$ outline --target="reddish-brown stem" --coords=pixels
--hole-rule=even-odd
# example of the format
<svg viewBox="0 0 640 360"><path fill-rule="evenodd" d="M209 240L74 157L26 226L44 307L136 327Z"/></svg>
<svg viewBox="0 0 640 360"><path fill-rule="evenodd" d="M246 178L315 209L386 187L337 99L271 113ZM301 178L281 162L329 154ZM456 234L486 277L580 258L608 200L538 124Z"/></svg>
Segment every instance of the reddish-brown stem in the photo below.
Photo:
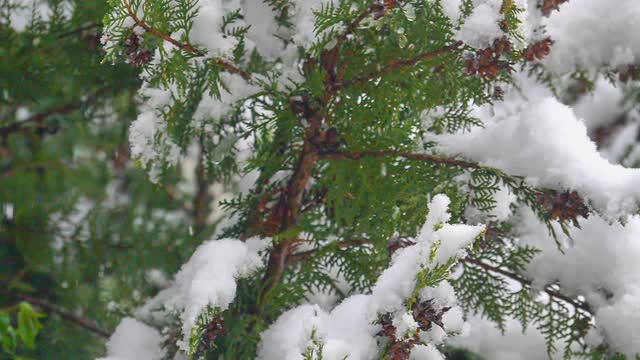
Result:
<svg viewBox="0 0 640 360"><path fill-rule="evenodd" d="M205 229L209 206L211 202L211 197L209 193L209 183L205 166L205 151L204 147L205 145L203 136L201 136L199 142L200 150L199 148L198 161L195 170L197 191L193 199L193 204L192 215L195 229L195 233L199 233Z"/></svg>
<svg viewBox="0 0 640 360"><path fill-rule="evenodd" d="M446 46L440 49L431 52L423 53L408 59L395 59L378 70L372 71L366 74L351 80L333 84L333 89L337 91L343 89L368 82L400 69L413 66L422 61L435 58L453 51L459 49L462 44L459 42L452 46Z"/></svg>
<svg viewBox="0 0 640 360"><path fill-rule="evenodd" d="M365 239L356 239L354 240L347 240L327 245L327 247L335 247L339 249L343 249L352 247L356 246L360 246L370 244L370 241ZM305 251L296 253L291 255L287 263L288 264L292 264L307 259L315 254L320 249L313 249Z"/></svg>
<svg viewBox="0 0 640 360"><path fill-rule="evenodd" d="M422 161L459 167L477 169L482 168L479 164L472 162L450 158L442 157L426 154L414 153L388 150L390 151L373 151L351 152L343 152L325 153L321 154L321 159L340 160L359 160L365 158L376 158L399 157L409 160Z"/></svg>
<svg viewBox="0 0 640 360"><path fill-rule="evenodd" d="M501 268L470 257L466 257L460 260L463 264L479 267L487 271L495 273L516 281L524 285L529 287L532 285L532 281L520 275ZM577 300L547 287L543 291L549 296L561 300L571 305L575 308L591 314L592 311L588 304Z"/></svg>
<svg viewBox="0 0 640 360"><path fill-rule="evenodd" d="M353 34L360 24L375 11L375 5L370 5L366 10L361 13L349 24L347 26L344 32L339 35L336 39L336 43L334 47L336 49L341 48L343 43L346 41L349 35Z"/></svg>
<svg viewBox="0 0 640 360"><path fill-rule="evenodd" d="M204 56L206 53L198 49L194 46L188 43L183 43L151 26L137 16L135 12L130 5L128 0L124 0L123 3L127 10L128 14L134 21L137 26L139 26L146 31L163 40L170 43L180 49L197 56ZM251 75L243 70L220 58L213 58L212 60L219 66L228 72L236 74L247 80L251 79Z"/></svg>
<svg viewBox="0 0 640 360"><path fill-rule="evenodd" d="M338 78L332 80L334 76L335 57L348 36L353 33L364 19L377 12L384 16L384 9L374 3L366 9L348 25L345 31L336 38L336 45L330 50L323 53L323 61L322 65L329 74L325 84L326 91L321 101L321 107L316 109L308 98L304 104L297 103L298 110L302 109L307 123L303 147L293 174L286 186L282 191L276 206L271 211L273 216L271 220L276 219L279 226L277 233L283 233L295 227L303 207L303 194L315 166L320 159L337 158L338 154L321 154L318 144L318 138L322 138L321 125L325 124L335 111L340 102L336 101L332 110L327 108L338 91L347 86L352 86L359 82L364 82L400 68L414 65L420 61L435 57L453 49L449 47L427 54L423 54L411 59L402 59L394 61L380 70L347 83L334 82L333 80L341 80L340 72L345 70L339 68ZM288 264L304 255L299 254L293 255L297 239L293 237L280 239L271 249L262 283L262 287L258 301L262 302L269 292L278 284ZM457 166L472 164L457 160L449 159L450 162L455 162ZM345 159L351 156L343 154ZM264 235L273 236L272 232ZM256 311L260 311L259 305Z"/></svg>
<svg viewBox="0 0 640 360"><path fill-rule="evenodd" d="M318 152L309 139L316 135L320 127L320 123L322 119L322 113L317 109L313 116L308 119L309 125L301 154L296 168L285 189L282 193L278 202L277 209L281 217L280 222L280 232L283 232L291 228L296 226L302 205L302 198L304 190L311 176L312 171L318 160ZM264 277L261 297L264 297L280 280L285 269L295 241L295 239L285 239L280 240L271 250Z"/></svg>
<svg viewBox="0 0 640 360"><path fill-rule="evenodd" d="M88 103L96 99L100 95L109 91L109 88L103 88L93 93L86 99L76 101L59 106L34 115L24 120L12 123L6 126L0 128L0 138L5 138L11 134L19 131L25 128L33 126L37 128L45 128L43 122L48 118L55 115L65 115L78 110Z"/></svg>

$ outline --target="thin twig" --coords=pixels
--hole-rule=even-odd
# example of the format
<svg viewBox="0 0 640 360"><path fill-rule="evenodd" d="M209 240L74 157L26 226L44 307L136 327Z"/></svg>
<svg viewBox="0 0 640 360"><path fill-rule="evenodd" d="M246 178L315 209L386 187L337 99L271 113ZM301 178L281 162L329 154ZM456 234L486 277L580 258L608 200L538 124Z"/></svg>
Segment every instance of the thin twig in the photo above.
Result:
<svg viewBox="0 0 640 360"><path fill-rule="evenodd" d="M205 149L204 136L199 137L199 148L198 161L195 170L197 191L193 199L193 208L192 215L195 229L195 233L199 233L204 230L207 224L208 211L211 201L211 197L209 193L209 183L206 170Z"/></svg>
<svg viewBox="0 0 640 360"><path fill-rule="evenodd" d="M163 40L172 44L180 49L197 56L203 56L207 54L194 46L188 43L183 43L160 31L154 28L138 17L127 0L123 1L129 15L134 21L135 23L146 31ZM220 58L213 58L212 60L219 66L231 73L237 74L247 80L251 79L251 75L243 70L231 64Z"/></svg>
<svg viewBox="0 0 640 360"><path fill-rule="evenodd" d="M48 118L55 115L65 115L80 109L87 104L96 99L100 95L110 90L108 88L103 88L91 94L87 99L79 100L56 107L34 115L22 121L15 122L0 128L0 137L4 138L13 133L21 130L28 126L33 126L35 123L35 127L40 128L44 127L43 122Z"/></svg>
<svg viewBox="0 0 640 360"><path fill-rule="evenodd" d="M297 262L302 261L312 256L325 248L331 247L335 247L338 249L342 249L370 244L370 241L366 239L356 239L352 240L347 240L339 242L331 243L322 248L314 249L309 250L292 254L289 258L287 263L292 264Z"/></svg>
<svg viewBox="0 0 640 360"><path fill-rule="evenodd" d="M13 293L3 288L0 291L1 292L19 300L27 302L39 308L48 313L58 315L63 319L80 327L90 331L96 335L105 338L109 338L112 334L99 326L93 321L76 315L44 300L36 298L25 294Z"/></svg>
<svg viewBox="0 0 640 360"><path fill-rule="evenodd" d="M408 59L397 59L392 61L378 70L372 71L366 74L351 80L346 81L339 83L333 84L334 90L339 90L368 82L381 77L389 73L407 67L415 66L418 63L425 60L432 59L459 49L462 44L460 41L451 46L446 46L440 49L431 52L423 53Z"/></svg>
<svg viewBox="0 0 640 360"><path fill-rule="evenodd" d="M516 281L526 286L531 287L532 281L520 275L496 266L491 265L474 258L466 257L459 260L465 264L470 264L481 268L487 271L499 274ZM577 309L582 310L590 314L593 312L587 303L578 301L553 289L546 288L542 290L550 296L570 304Z"/></svg>
<svg viewBox="0 0 640 360"><path fill-rule="evenodd" d="M100 28L102 24L98 22L92 22L88 24L66 32L61 33L56 36L59 39L69 36L71 36L89 30Z"/></svg>
<svg viewBox="0 0 640 360"><path fill-rule="evenodd" d="M344 42L348 39L349 35L353 34L360 24L375 11L375 4L372 4L356 17L352 22L348 24L344 32L339 35L336 39L336 43L334 47L336 49L341 48Z"/></svg>
<svg viewBox="0 0 640 360"><path fill-rule="evenodd" d="M467 168L478 169L482 167L479 164L472 162L450 158L442 157L426 154L395 151L389 150L391 151L373 151L351 152L341 152L325 153L321 154L321 159L340 160L359 160L365 158L401 157L410 160L421 161Z"/></svg>

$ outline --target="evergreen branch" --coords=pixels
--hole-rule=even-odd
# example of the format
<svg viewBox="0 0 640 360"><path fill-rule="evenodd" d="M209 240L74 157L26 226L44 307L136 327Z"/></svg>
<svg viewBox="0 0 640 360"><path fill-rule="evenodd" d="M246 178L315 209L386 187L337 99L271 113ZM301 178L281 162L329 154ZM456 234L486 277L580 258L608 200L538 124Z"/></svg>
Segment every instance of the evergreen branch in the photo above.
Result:
<svg viewBox="0 0 640 360"><path fill-rule="evenodd" d="M151 26L137 16L135 12L132 8L128 0L123 0L123 2L128 14L134 21L136 25L141 27L146 31L163 40L170 43L180 49L190 53L196 56L205 56L205 52L198 49L194 46L188 43L183 43ZM247 80L251 80L251 75L243 70L222 59L222 58L217 57L212 59L216 64L228 72L236 74Z"/></svg>
<svg viewBox="0 0 640 360"><path fill-rule="evenodd" d="M56 36L59 40L66 37L75 35L83 32L89 30L100 28L102 24L98 22L92 22L90 23L79 27L75 29L70 30L66 32L61 33Z"/></svg>
<svg viewBox="0 0 640 360"><path fill-rule="evenodd" d="M422 61L435 58L459 49L463 42L457 42L451 46L446 46L440 49L425 53L420 54L411 58L405 59L397 59L392 61L378 70L372 71L366 74L351 80L333 84L332 86L335 91L361 84L366 83L370 81L381 77L390 73L404 68L413 66Z"/></svg>
<svg viewBox="0 0 640 360"><path fill-rule="evenodd" d="M204 137L200 135L199 144L200 148L199 150L198 161L195 169L197 190L193 200L193 207L192 214L194 221L195 229L195 233L200 233L205 227L208 214L208 210L211 199L209 192L209 184L205 167L205 160Z"/></svg>
<svg viewBox="0 0 640 360"><path fill-rule="evenodd" d="M349 36L354 33L358 26L367 18L371 15L377 10L379 6L374 3L369 6L352 21L352 22L348 24L344 32L341 33L336 39L336 43L333 49L340 49Z"/></svg>
<svg viewBox="0 0 640 360"><path fill-rule="evenodd" d="M291 103L292 107L301 106L308 111L303 112L308 125L305 130L304 140L301 153L293 174L282 191L277 204L273 211L280 225L278 233L284 233L297 225L298 219L303 209L303 196L304 190L311 177L312 172L320 158L320 150L316 144L316 140L322 137L322 126L325 110L335 93L327 81L326 90L321 100L322 107L314 106L309 98L304 99L302 104ZM288 259L295 247L296 239L285 238L276 243L269 254L269 258L262 282L262 287L258 299L259 303L280 280L288 263Z"/></svg>
<svg viewBox="0 0 640 360"><path fill-rule="evenodd" d="M292 227L296 225L300 211L302 207L302 199L303 191L311 176L311 172L318 160L318 152L306 137L303 147L302 153L295 171L281 195L276 209L280 218L280 232L284 232ZM262 297L266 294L279 282L287 264L287 260L293 248L295 241L291 239L283 239L279 243L275 244L270 254L266 270L263 278ZM317 120L309 123L316 125L309 128L319 128L320 117L316 116ZM316 130L311 130L314 134Z"/></svg>
<svg viewBox="0 0 640 360"><path fill-rule="evenodd" d="M442 157L426 154L413 153L390 150L388 151L373 151L351 152L339 152L325 153L321 154L321 159L340 160L359 160L363 158L374 158L397 157L401 157L409 160L422 161L459 167L464 168L478 169L482 168L479 164L467 161Z"/></svg>
<svg viewBox="0 0 640 360"><path fill-rule="evenodd" d="M100 95L109 91L109 88L104 88L95 92L86 99L80 101L76 101L59 106L34 115L22 121L15 122L0 128L0 137L5 138L11 134L19 131L25 128L25 127L34 125L37 128L45 128L43 122L48 118L55 115L65 115L80 109L95 99Z"/></svg>
<svg viewBox="0 0 640 360"><path fill-rule="evenodd" d="M288 264L292 264L307 259L317 253L321 251L325 248L331 247L335 247L338 249L342 249L369 244L370 244L370 241L366 239L356 239L352 240L347 240L339 242L329 244L322 248L313 249L293 254L289 257Z"/></svg>
<svg viewBox="0 0 640 360"><path fill-rule="evenodd" d="M466 257L459 260L466 265L470 264L491 272L501 275L518 282L526 286L531 287L532 281L520 275L496 266L488 264L480 260L469 257ZM545 288L543 291L549 296L562 301L571 305L575 308L583 311L592 315L592 310L588 304L577 300L553 289Z"/></svg>
<svg viewBox="0 0 640 360"><path fill-rule="evenodd" d="M0 288L0 292L8 296L13 297L19 300L27 302L40 308L44 311L50 314L54 314L59 316L63 319L80 327L88 330L98 336L108 339L112 334L99 326L93 321L76 315L44 300L33 297L29 295L12 293L4 288Z"/></svg>
<svg viewBox="0 0 640 360"><path fill-rule="evenodd" d="M80 108L82 104L77 102L63 105L35 115L30 117L25 120L16 122L0 128L0 137L5 138L12 133L20 131L28 125L36 124L36 127L41 128L43 127L42 122L51 116L58 115L64 115L74 111Z"/></svg>

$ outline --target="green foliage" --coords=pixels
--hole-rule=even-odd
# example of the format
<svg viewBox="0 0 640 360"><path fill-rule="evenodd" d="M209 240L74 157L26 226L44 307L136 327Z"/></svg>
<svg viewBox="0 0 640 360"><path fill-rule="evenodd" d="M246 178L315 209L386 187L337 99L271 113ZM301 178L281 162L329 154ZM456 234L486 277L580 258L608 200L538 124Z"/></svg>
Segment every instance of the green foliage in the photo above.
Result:
<svg viewBox="0 0 640 360"><path fill-rule="evenodd" d="M426 218L430 196L445 194L451 199L452 222L464 224L469 207L489 214L496 206L496 193L505 188L518 197L516 206L531 208L555 237L554 225L538 201L539 191L520 178L488 167L462 165L444 161L418 161L393 154L433 152L434 144L423 140L426 135L465 131L483 124L471 115L471 107L494 102L498 82L510 82L509 69L500 69L495 79L466 74L467 54L477 50L456 42L455 30L438 1L410 0L380 12L367 0L325 2L314 14L315 43L300 51L299 78L293 82L282 78L287 59L263 56L247 39L249 31L240 9L228 9L219 30L232 45L226 54L213 54L192 44L193 21L198 14L198 1L142 0L76 1L73 17L67 19L55 0L50 20L33 18L26 32L16 33L7 21L16 4L0 1L0 112L0 128L20 127L2 138L0 165L0 286L75 310L108 331L164 286L148 280L150 270L169 277L189 258L196 246L214 235L246 239L254 235L271 238L276 245L296 241L295 259L286 265L279 282L265 290L263 273L239 280L236 298L227 311L210 307L199 316L189 340L190 355L199 358L245 359L254 357L262 333L282 313L320 291L336 297L339 301L354 293L367 293L390 261L389 238L413 238ZM569 359L576 346L595 359L605 358L606 350L584 347L583 338L592 323L585 304L564 294L555 283L538 292L523 274L538 251L515 242L511 225L490 223L502 232L478 239L470 256L461 260L462 275L452 282L465 309L488 318L504 331L509 317L521 321L524 330L534 326L545 336L548 353L562 352ZM23 346L33 358L60 359L73 347L81 360L103 356L103 338L50 313L46 318L22 303L15 319L6 312L0 312L0 332L4 351L13 355ZM153 139L153 163L134 165L127 138L129 126L156 91L167 95L168 101L151 110L164 132ZM295 221L281 221L290 213L278 212L309 143L318 161L309 173ZM254 91L252 95L232 101L222 116L197 113L202 100L233 98L231 81L243 79ZM412 298L406 304L410 310L421 290L447 280L458 258L443 265L421 269ZM266 0L282 30L293 31L294 4L287 0ZM520 40L518 8L506 0L503 7L505 34L512 41ZM176 318L165 328L167 357L174 355L182 324ZM321 357L322 345L315 331L305 359ZM223 316L226 336L209 337L210 323ZM217 228L220 209L238 220L232 226ZM319 133L309 135L310 122L315 115L322 120ZM148 181L144 167L161 172L156 185ZM132 62L134 53L154 54L154 61ZM504 59L510 66L519 63L521 54L512 51ZM323 142L310 135L335 133L334 143ZM174 162L169 142L176 145L184 162ZM105 46L98 46L100 18L104 25ZM366 154L352 158L330 158L339 153ZM225 193L212 199L211 184ZM469 15L472 1L463 4L464 16ZM248 191L242 180L250 179L257 178ZM10 305L12 298L2 299L0 306ZM18 109L30 112L25 122ZM252 146L248 158L242 146ZM281 38L283 47L293 40ZM521 283L516 291L509 283Z"/></svg>
<svg viewBox="0 0 640 360"><path fill-rule="evenodd" d="M9 308L0 309L0 344L2 347L0 354L5 354L2 356L10 356L11 359L19 360L27 358L20 355L25 350L33 350L36 345L35 340L42 327L41 320L46 316L34 310L28 302L21 302L18 304Z"/></svg>

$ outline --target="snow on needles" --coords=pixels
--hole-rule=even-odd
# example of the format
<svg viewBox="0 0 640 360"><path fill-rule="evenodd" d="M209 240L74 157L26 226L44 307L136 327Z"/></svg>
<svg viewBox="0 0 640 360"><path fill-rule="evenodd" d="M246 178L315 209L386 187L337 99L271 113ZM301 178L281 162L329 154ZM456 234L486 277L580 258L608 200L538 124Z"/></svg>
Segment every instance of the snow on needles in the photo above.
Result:
<svg viewBox="0 0 640 360"><path fill-rule="evenodd" d="M484 1L475 0L475 7L470 15L464 21L463 25L456 34L456 38L468 45L478 49L486 48L490 46L495 39L502 37L504 33L500 28L499 23L502 19L501 9L503 0L482 0Z"/></svg>
<svg viewBox="0 0 640 360"><path fill-rule="evenodd" d="M571 227L572 242L559 232L560 240L564 243L569 244L562 255L556 248L545 227L532 212L523 210L519 212L518 222L521 226L518 238L521 246L533 246L544 251L532 260L527 269L527 276L535 280L534 285L539 288L551 283L558 282L564 291L573 296L583 295L593 309L596 328L607 340L614 350L631 355L640 352L640 264L637 260L640 256L640 216L636 215L627 218L624 225L616 222L611 224L597 215L593 215L581 221L581 228Z"/></svg>
<svg viewBox="0 0 640 360"><path fill-rule="evenodd" d="M303 355L309 351L321 351L323 359L373 359L377 356L376 336L380 326L374 325L380 315L390 313L399 338L416 330L417 325L412 315L406 312L406 302L413 294L417 286L416 279L419 272L432 269L464 254L464 250L484 230L484 226L456 225L445 224L451 216L446 212L450 201L445 195L436 195L430 203L427 220L415 240L416 244L399 250L395 253L390 266L380 276L370 295L355 295L347 298L330 312L325 312L317 305L302 305L283 314L262 336L257 357L262 360L303 359ZM443 281L437 287L424 289L419 296L421 301L433 300L435 308L453 307L442 317L446 329L452 332L461 332L463 328L462 312L455 304L455 295L451 286ZM412 359L435 360L442 359L442 355L432 346L416 347ZM440 343L447 334L437 326L420 335L434 345Z"/></svg>
<svg viewBox="0 0 640 360"><path fill-rule="evenodd" d="M578 119L571 108L561 103L547 90L530 79L519 76L518 85L522 92L512 88L502 102L477 108L473 115L481 119L485 125L465 133L447 134L430 138L439 143L438 151L453 155L460 154L483 165L500 169L511 175L525 176L532 185L560 189L571 189L590 200L595 207L614 218L635 210L640 199L640 190L637 185L640 181L640 170L625 168L611 163L601 156L588 134L584 123Z"/></svg>
<svg viewBox="0 0 640 360"><path fill-rule="evenodd" d="M640 42L637 35L640 31L640 3L636 0L572 0L562 5L559 11L553 12L549 18L542 21L549 36L555 41L551 55L543 62L549 69L559 74L575 71L576 67L586 69L591 69L606 65L613 67L637 63L640 58Z"/></svg>
<svg viewBox="0 0 640 360"><path fill-rule="evenodd" d="M172 285L161 292L136 313L137 317L155 323L157 319L164 319L166 314L175 312L179 313L183 326L183 341L178 342L183 351L188 351L188 342L198 315L208 307L216 308L221 311L226 310L236 295L236 279L247 276L263 266L262 259L259 253L270 243L264 239L253 238L246 241L231 239L214 240L206 242L198 248L190 259L177 274ZM125 318L109 341L107 348L110 356L106 360L125 360L134 359L133 354L157 354L159 341L151 334L156 334L155 330L132 319ZM156 359L157 357L138 356L137 358Z"/></svg>

